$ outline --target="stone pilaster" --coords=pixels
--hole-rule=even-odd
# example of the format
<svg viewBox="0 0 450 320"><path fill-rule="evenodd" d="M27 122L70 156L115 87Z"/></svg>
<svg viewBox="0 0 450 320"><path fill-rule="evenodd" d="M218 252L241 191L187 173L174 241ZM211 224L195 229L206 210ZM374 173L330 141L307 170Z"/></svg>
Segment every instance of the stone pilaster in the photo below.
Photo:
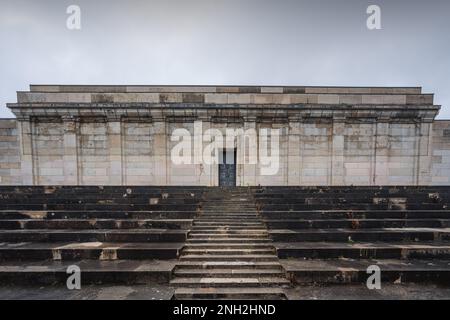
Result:
<svg viewBox="0 0 450 320"><path fill-rule="evenodd" d="M169 136L168 138L166 127L167 123L162 119L160 120L155 120L154 125L154 144L153 148L154 152L154 168L155 172L154 177L155 181L149 181L149 184L156 185L168 185L167 168L168 166L167 161L170 161L170 151L167 147Z"/></svg>
<svg viewBox="0 0 450 320"><path fill-rule="evenodd" d="M302 164L301 161L302 159L300 154L301 150L300 139L301 133L300 122L300 118L290 118L289 121L288 144L288 148L287 177L287 181L289 186L295 186L300 185L301 169Z"/></svg>
<svg viewBox="0 0 450 320"><path fill-rule="evenodd" d="M107 127L107 131L109 143L109 185L122 185L122 152L121 123L120 119L116 118L108 118Z"/></svg>
<svg viewBox="0 0 450 320"><path fill-rule="evenodd" d="M372 180L374 185L389 185L389 174L388 170L389 154L390 143L389 138L389 128L390 124L388 119L383 118L378 120L376 124L375 123L376 128L375 132L374 169L374 175Z"/></svg>
<svg viewBox="0 0 450 320"><path fill-rule="evenodd" d="M253 130L258 136L258 130L256 122L256 117L250 117L246 116L244 124L244 135L239 138L237 146L237 179L237 184L241 186L254 186L258 184L257 176L260 174L257 171L259 161L258 156L258 146L250 145L249 138L246 139L246 134L245 134L247 130ZM256 137L257 141L259 139Z"/></svg>
<svg viewBox="0 0 450 320"><path fill-rule="evenodd" d="M32 121L30 117L24 117L22 118L18 118L18 124L20 144L21 171L22 185L33 185L37 182L35 180L34 169L33 143L33 134L32 136L33 126Z"/></svg>
<svg viewBox="0 0 450 320"><path fill-rule="evenodd" d="M78 170L78 137L79 123L77 118L71 117L62 117L64 129L63 134L63 150L64 148L63 161L64 183L66 185L80 185Z"/></svg>
<svg viewBox="0 0 450 320"><path fill-rule="evenodd" d="M212 173L214 168L218 167L218 164L212 165L207 165L204 160L199 164L195 164L195 173L198 178L197 184L201 185L210 186L215 186ZM210 141L204 141L204 137L203 134L200 138L202 141L200 149L193 149L194 152L199 152L203 155L204 148L212 142ZM211 122L207 121L207 119L203 120L204 119L198 119L202 121L202 132L205 132L211 128Z"/></svg>
<svg viewBox="0 0 450 320"><path fill-rule="evenodd" d="M419 124L418 149L418 158L417 185L430 185L432 181L432 172L431 168L432 164L432 153L431 149L432 137L432 122L423 122Z"/></svg>
<svg viewBox="0 0 450 320"><path fill-rule="evenodd" d="M331 172L331 185L337 186L345 184L344 155L344 140L345 122L345 118L340 116L333 117L332 147Z"/></svg>

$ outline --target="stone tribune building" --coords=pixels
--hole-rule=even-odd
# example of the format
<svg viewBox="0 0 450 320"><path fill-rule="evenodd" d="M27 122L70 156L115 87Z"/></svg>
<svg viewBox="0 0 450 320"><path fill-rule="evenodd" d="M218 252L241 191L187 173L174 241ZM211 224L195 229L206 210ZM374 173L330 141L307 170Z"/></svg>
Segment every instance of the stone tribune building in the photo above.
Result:
<svg viewBox="0 0 450 320"><path fill-rule="evenodd" d="M373 297L396 298L439 297L447 298L450 281L450 121L435 121L440 107L433 104L433 95L421 93L421 88L207 86L78 86L32 85L29 92L18 92L18 103L7 104L17 118L0 120L0 284L61 285L50 290L57 299L95 296L91 288L78 294L66 289L69 268L79 267L83 284L108 284L134 285L130 298L144 286L144 298L149 299L148 285L162 284L152 298L179 299L203 298L300 299L320 296L324 287L308 290L308 284L340 285L332 291L334 297L349 284L367 284L369 270L380 270L379 280L401 290L377 290ZM229 130L239 134L215 154L225 163L207 162L204 157L213 137L219 142ZM189 161L179 161L176 150L184 140L183 156L190 154ZM24 297L23 291L7 289L6 298ZM350 292L354 299L371 295L361 286L360 295ZM421 286L401 287L407 281ZM441 290L429 283L448 286ZM234 188L217 188L213 186L238 186Z"/></svg>
<svg viewBox="0 0 450 320"><path fill-rule="evenodd" d="M18 118L0 120L0 185L179 185L202 186L233 185L241 186L274 185L279 186L408 185L450 185L450 121L435 121L440 107L433 104L433 95L422 93L421 88L344 87L220 86L89 86L67 85L30 85L30 92L18 92L18 101L7 105ZM280 129L278 171L273 175L261 175L261 163L251 164L244 162L248 157L237 142L234 150L226 149L234 160L231 165L175 164L171 160L171 150L176 143L170 138L176 128L184 128L194 134L194 124L201 120L203 130L214 128L224 131L228 128L256 129L269 128Z"/></svg>

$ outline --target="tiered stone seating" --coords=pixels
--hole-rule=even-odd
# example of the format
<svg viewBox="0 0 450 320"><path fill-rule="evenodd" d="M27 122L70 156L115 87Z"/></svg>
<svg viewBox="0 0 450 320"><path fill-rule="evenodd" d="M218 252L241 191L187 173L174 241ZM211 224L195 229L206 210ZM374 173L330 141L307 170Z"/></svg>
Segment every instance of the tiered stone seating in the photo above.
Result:
<svg viewBox="0 0 450 320"><path fill-rule="evenodd" d="M193 220L199 209L203 188L188 187L0 187L0 280L13 282L34 281L47 283L67 278L66 269L68 265L77 264L82 268L83 281L145 282L163 279L168 282L173 266L173 261L163 261L177 258L185 242Z"/></svg>
<svg viewBox="0 0 450 320"><path fill-rule="evenodd" d="M296 283L344 283L365 281L368 276L366 272L369 265L377 265L381 268L383 281L400 282L412 281L417 282L435 281L440 284L450 283L450 188L445 187L305 187L267 187L255 189L255 197L259 211L269 230L270 237L273 241L283 265Z"/></svg>
<svg viewBox="0 0 450 320"><path fill-rule="evenodd" d="M292 284L333 284L366 282L368 265L378 265L381 269L383 282L432 282L450 285L450 187L286 187L220 188L184 187L0 187L0 283L46 284L67 281L67 266L75 264L81 268L83 283L111 283L146 284L160 282L174 288L174 299L211 298L242 299L287 298L286 291Z"/></svg>

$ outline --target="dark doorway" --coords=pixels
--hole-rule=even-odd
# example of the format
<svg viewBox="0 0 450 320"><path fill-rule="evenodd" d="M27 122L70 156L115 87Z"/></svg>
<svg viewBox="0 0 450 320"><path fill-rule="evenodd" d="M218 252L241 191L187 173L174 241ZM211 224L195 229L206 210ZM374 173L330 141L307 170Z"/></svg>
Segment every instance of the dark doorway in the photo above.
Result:
<svg viewBox="0 0 450 320"><path fill-rule="evenodd" d="M230 187L236 186L236 149L225 149L220 152L219 157L219 186L223 186Z"/></svg>

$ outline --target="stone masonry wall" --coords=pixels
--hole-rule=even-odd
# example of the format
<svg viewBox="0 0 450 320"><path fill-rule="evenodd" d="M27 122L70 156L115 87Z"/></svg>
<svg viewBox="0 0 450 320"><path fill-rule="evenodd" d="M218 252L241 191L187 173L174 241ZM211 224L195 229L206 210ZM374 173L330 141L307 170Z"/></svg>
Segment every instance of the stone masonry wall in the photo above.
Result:
<svg viewBox="0 0 450 320"><path fill-rule="evenodd" d="M435 121L433 125L432 150L432 178L431 185L450 185L450 121Z"/></svg>
<svg viewBox="0 0 450 320"><path fill-rule="evenodd" d="M202 121L203 130L214 129L224 134L226 129L255 130L258 134L261 129L280 129L278 172L265 176L258 149L258 164L248 164L249 155L238 140L234 145L238 162L236 169L236 184L242 186L269 185L315 186L323 185L450 185L450 121L434 121L440 107L434 104L433 94L423 93L421 87L313 87L293 86L289 87L229 86L82 86L32 85L28 92L18 92L17 103L7 104L18 119L0 120L0 184L45 185L189 185L214 186L219 184L218 165L195 161L190 164L175 164L170 153L177 142L170 139L174 130L181 129L195 141L203 138L194 128L197 121ZM210 142L189 145L192 154L201 153ZM257 148L270 141L270 137L259 137L250 143Z"/></svg>
<svg viewBox="0 0 450 320"><path fill-rule="evenodd" d="M280 166L277 174L266 176L260 174L260 165L237 164L237 185L253 185L450 185L450 121L434 121L430 138L426 134L431 128L430 124L388 123L352 123L323 121L309 123L271 124L246 123L243 127L265 128L269 127L283 129L280 139ZM75 126L75 145L71 145L70 134L64 121L36 121L29 126L32 133L31 146L33 183L40 185L60 185L69 184L92 185L218 185L218 165L190 164L177 165L171 162L170 151L175 144L170 137L170 133L177 128L184 128L193 134L193 123L156 123L137 121L127 121L111 122L99 119L78 122ZM19 134L20 125L13 119L0 120L0 184L5 185L29 184L23 175L21 160L20 145L20 140L28 140ZM224 132L226 128L239 128L242 124L204 123L204 129L216 128ZM75 146L76 156L70 156L71 146ZM237 149L237 157L244 157L242 150ZM203 142L203 148L209 143ZM71 173L75 179L70 180Z"/></svg>
<svg viewBox="0 0 450 320"><path fill-rule="evenodd" d="M16 119L0 119L0 185L22 185L19 144L19 137L17 123Z"/></svg>

